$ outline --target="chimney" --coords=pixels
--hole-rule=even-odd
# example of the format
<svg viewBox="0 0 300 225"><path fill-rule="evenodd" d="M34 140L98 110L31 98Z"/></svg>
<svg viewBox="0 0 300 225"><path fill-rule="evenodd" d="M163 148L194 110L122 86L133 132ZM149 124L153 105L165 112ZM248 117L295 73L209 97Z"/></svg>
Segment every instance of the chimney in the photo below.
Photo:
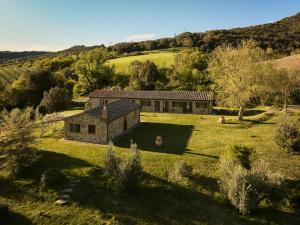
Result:
<svg viewBox="0 0 300 225"><path fill-rule="evenodd" d="M103 119L107 119L108 117L107 109L107 105L104 105L102 111L102 115L101 116Z"/></svg>

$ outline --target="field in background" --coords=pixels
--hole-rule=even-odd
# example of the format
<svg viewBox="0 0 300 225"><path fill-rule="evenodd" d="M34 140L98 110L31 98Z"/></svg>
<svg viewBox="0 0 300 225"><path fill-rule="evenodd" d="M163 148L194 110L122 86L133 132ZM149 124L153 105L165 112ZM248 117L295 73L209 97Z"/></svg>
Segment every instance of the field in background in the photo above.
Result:
<svg viewBox="0 0 300 225"><path fill-rule="evenodd" d="M173 63L174 65L174 55L177 53L171 52L158 52L156 53L151 53L143 55L132 56L128 56L109 60L109 64L111 65L115 65L116 71L116 72L128 74L128 67L131 62L136 60L143 61L149 60L153 62L159 67L170 67Z"/></svg>

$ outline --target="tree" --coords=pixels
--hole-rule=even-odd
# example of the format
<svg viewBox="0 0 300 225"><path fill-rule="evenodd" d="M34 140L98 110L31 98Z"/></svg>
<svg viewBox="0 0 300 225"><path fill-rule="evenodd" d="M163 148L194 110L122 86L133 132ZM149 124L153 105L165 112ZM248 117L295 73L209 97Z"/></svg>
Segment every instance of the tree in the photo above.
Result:
<svg viewBox="0 0 300 225"><path fill-rule="evenodd" d="M211 83L206 70L207 68L207 62L208 58L206 54L204 54L197 50L193 49L186 49L176 54L175 59L175 64L173 70L168 77L170 81L168 86L172 89L185 90L208 90L210 83Z"/></svg>
<svg viewBox="0 0 300 225"><path fill-rule="evenodd" d="M3 111L0 117L0 147L1 145L0 154L0 158L4 158L4 161L2 165L4 167L13 175L18 175L23 169L32 165L36 160L36 156L34 152L30 150L29 146L34 140L34 121L31 120L32 108L27 108L22 111L19 109L13 109L11 112Z"/></svg>
<svg viewBox="0 0 300 225"><path fill-rule="evenodd" d="M154 90L156 82L159 78L160 74L156 64L148 60L144 62L143 62L136 60L131 63L129 67L130 75L130 79L129 84L130 84L129 88L132 90Z"/></svg>
<svg viewBox="0 0 300 225"><path fill-rule="evenodd" d="M300 71L292 70L294 71L289 71L285 69L277 69L273 67L274 68L271 68L269 73L267 73L265 79L265 83L268 88L265 91L267 95L277 99L282 105L283 103L283 110L286 116L288 108L288 103L289 103L292 96L295 92L295 91L300 89Z"/></svg>
<svg viewBox="0 0 300 225"><path fill-rule="evenodd" d="M39 69L32 71L26 71L18 78L20 79L15 80L9 89L9 94L10 96L9 101L12 106L24 107L29 105L32 106L37 106L40 102L43 97L43 93L48 90L55 85L55 81L52 72L46 69Z"/></svg>
<svg viewBox="0 0 300 225"><path fill-rule="evenodd" d="M79 85L77 88L79 94L86 94L96 89L111 86L114 73L114 67L109 66L106 62L111 56L109 52L104 48L97 48L89 51L82 52L79 57L78 61L74 64L73 68L75 72L78 76L79 81Z"/></svg>
<svg viewBox="0 0 300 225"><path fill-rule="evenodd" d="M231 107L238 107L239 109L238 120L243 120L243 115L245 108L251 99L252 98L258 95L262 77L264 77L265 69L266 64L262 63L266 59L264 51L258 47L256 42L252 40L244 41L236 48L231 47L233 46L225 45L218 47L213 53L209 65L209 70L212 75L214 82L214 90L217 95L217 102L223 105Z"/></svg>
<svg viewBox="0 0 300 225"><path fill-rule="evenodd" d="M65 109L69 104L71 100L71 98L69 94L65 89L58 87L54 87L49 90L49 92L45 91L44 94L43 98L39 106L39 108L42 110L39 112L45 113L49 113L56 112L60 110Z"/></svg>

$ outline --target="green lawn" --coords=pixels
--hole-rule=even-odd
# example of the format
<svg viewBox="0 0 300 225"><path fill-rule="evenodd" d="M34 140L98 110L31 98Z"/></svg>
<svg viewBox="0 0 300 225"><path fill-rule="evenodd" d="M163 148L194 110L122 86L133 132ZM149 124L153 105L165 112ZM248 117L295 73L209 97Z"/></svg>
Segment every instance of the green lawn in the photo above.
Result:
<svg viewBox="0 0 300 225"><path fill-rule="evenodd" d="M168 67L174 64L174 55L177 53L171 52L159 52L155 53L151 53L143 55L134 56L130 56L118 58L110 60L109 59L109 64L111 65L115 65L116 71L116 72L128 74L128 67L131 62L136 60L143 61L149 60L153 62L159 67Z"/></svg>
<svg viewBox="0 0 300 225"><path fill-rule="evenodd" d="M226 116L228 124L218 124L218 115L192 115L156 113L142 113L141 119L143 123L136 130L116 141L114 149L120 157L125 158L130 155L129 144L131 139L136 142L141 150L142 162L145 172L145 179L140 193L136 196L117 195L106 189L101 181L100 177L91 173L92 168L96 166L103 166L103 158L106 150L106 146L60 140L60 134L48 134L33 146L39 150L42 157L40 162L27 178L13 181L0 176L0 201L8 201L15 213L15 217L6 224L137 224L264 224L300 224L300 217L292 212L286 207L271 208L263 207L253 216L242 216L234 209L228 203L222 196L218 187L216 176L217 163L220 154L233 144L242 144L254 147L258 156L268 162L274 170L279 170L292 179L300 176L300 155L290 155L279 150L273 139L274 131L281 116L280 112L273 113L265 112L266 107L248 111L248 116L243 124L237 123L234 116ZM37 180L43 170L50 167L59 168L66 173L75 175L81 181L72 194L72 204L63 207L55 206L55 190L45 191L40 190ZM167 180L167 173L174 162L179 159L183 159L194 166L194 175L191 185L187 187L172 183ZM164 148L157 148L153 145L156 135L164 136ZM295 111L289 116L297 121L300 127L300 111ZM225 115L226 111L217 110Z"/></svg>

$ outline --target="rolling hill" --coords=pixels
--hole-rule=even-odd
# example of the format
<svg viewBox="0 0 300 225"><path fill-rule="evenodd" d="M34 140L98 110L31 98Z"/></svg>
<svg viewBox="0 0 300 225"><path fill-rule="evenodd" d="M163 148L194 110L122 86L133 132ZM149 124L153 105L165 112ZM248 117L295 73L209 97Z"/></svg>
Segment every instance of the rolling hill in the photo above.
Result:
<svg viewBox="0 0 300 225"><path fill-rule="evenodd" d="M229 43L235 46L243 40L251 38L256 40L263 49L272 48L276 53L289 55L292 52L300 48L300 13L293 16L285 18L276 22L253 26L224 30L210 30L212 31L194 33L186 32L172 38L164 38L155 40L143 41L141 42L119 43L113 46L109 47L109 49L120 52L119 53L139 51L145 51L178 47L196 47L205 52L210 52L218 46L224 43Z"/></svg>
<svg viewBox="0 0 300 225"><path fill-rule="evenodd" d="M275 65L279 68L284 68L290 70L300 70L300 54L296 54L294 55L293 55L282 58L275 60L274 59Z"/></svg>

